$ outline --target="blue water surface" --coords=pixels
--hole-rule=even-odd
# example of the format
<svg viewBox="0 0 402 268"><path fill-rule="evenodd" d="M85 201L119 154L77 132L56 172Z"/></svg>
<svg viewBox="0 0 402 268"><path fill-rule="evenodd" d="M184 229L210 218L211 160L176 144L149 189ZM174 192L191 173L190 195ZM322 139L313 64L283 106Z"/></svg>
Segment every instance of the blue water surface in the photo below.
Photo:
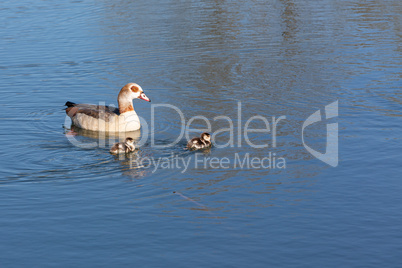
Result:
<svg viewBox="0 0 402 268"><path fill-rule="evenodd" d="M0 267L386 267L399 267L402 248L402 186L400 173L402 164L401 25L401 1L296 1L286 0L233 2L229 1L6 1L0 3L0 124L0 216ZM120 88L129 82L139 83L152 102L134 100L134 106L143 123L142 131L134 133L139 149L127 158L109 154L109 147L122 137L99 136L73 128L63 109L66 101L114 105ZM208 153L185 151L186 137L179 137L187 123L196 116L200 116L189 126L196 131L185 131L192 137L201 133L208 125L201 117L210 121L215 145ZM338 130L338 162L332 166L318 159L308 152L305 145L322 154L327 150L327 124L337 124ZM338 103L338 117L325 119L325 106ZM246 158L265 159L265 167L238 163ZM303 123L318 110L322 120L303 129ZM243 136L245 127L268 130L262 117L268 120L269 131L249 133L248 140ZM226 158L229 164L222 166L211 163ZM167 164L164 168L150 163L159 159ZM273 134L273 121L284 117ZM269 147L255 148L266 143Z"/></svg>

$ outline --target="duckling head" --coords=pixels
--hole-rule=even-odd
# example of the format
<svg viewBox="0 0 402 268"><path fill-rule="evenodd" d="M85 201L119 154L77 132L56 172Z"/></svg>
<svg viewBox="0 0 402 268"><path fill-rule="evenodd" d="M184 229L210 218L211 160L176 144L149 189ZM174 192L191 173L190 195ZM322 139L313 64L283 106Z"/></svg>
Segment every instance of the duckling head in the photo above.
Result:
<svg viewBox="0 0 402 268"><path fill-rule="evenodd" d="M204 132L204 133L201 134L201 139L202 139L209 142L211 139L211 137L209 133Z"/></svg>
<svg viewBox="0 0 402 268"><path fill-rule="evenodd" d="M135 144L134 143L134 139L130 137L128 137L125 139L125 143L131 145Z"/></svg>

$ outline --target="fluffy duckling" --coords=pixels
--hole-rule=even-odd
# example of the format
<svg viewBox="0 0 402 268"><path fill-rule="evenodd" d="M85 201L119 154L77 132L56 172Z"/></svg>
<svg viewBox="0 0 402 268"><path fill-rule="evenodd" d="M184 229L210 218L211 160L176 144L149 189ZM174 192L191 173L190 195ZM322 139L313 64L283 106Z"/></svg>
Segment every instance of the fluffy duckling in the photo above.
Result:
<svg viewBox="0 0 402 268"><path fill-rule="evenodd" d="M110 153L115 154L127 153L131 152L135 150L135 147L133 138L127 137L124 142L117 143L111 147L113 148L110 149Z"/></svg>
<svg viewBox="0 0 402 268"><path fill-rule="evenodd" d="M200 138L197 137L192 139L188 142L187 147L190 150L196 150L210 147L212 146L210 134L205 132L201 134Z"/></svg>

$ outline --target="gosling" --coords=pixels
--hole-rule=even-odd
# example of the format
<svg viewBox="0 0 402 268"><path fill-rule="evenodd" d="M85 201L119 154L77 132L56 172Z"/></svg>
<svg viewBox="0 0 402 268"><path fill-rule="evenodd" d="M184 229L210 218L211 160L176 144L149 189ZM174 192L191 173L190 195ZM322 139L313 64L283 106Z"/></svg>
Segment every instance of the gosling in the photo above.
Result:
<svg viewBox="0 0 402 268"><path fill-rule="evenodd" d="M110 150L110 153L114 154L118 154L127 153L131 152L135 150L135 147L133 138L127 137L124 142L117 143L112 146Z"/></svg>
<svg viewBox="0 0 402 268"><path fill-rule="evenodd" d="M197 150L211 147L212 145L211 141L211 137L209 133L203 132L199 138L197 137L192 139L188 142L187 147L190 150Z"/></svg>

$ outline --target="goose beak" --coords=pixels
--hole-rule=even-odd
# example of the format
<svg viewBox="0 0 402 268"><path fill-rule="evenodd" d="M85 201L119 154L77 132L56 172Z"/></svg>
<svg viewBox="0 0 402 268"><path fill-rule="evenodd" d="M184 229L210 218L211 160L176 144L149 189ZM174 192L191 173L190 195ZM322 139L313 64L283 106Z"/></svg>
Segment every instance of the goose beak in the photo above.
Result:
<svg viewBox="0 0 402 268"><path fill-rule="evenodd" d="M151 102L151 100L145 95L146 94L142 92L138 98L139 98L146 101Z"/></svg>

